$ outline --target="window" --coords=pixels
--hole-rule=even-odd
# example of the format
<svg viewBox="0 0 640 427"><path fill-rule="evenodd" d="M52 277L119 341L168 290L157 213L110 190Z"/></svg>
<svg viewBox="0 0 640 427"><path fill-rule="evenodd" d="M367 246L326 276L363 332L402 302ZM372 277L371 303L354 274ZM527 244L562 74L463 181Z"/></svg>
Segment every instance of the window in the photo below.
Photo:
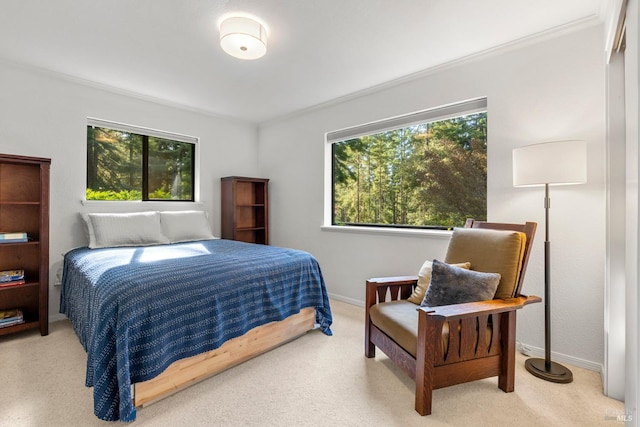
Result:
<svg viewBox="0 0 640 427"><path fill-rule="evenodd" d="M327 134L327 140L331 145L331 184L332 226L368 226L410 228L435 228L444 229L464 225L466 218L486 220L487 146L487 124L486 99L483 98L334 132Z"/></svg>
<svg viewBox="0 0 640 427"><path fill-rule="evenodd" d="M195 154L196 138L146 129L89 118L87 129L87 177L86 200L194 201Z"/></svg>

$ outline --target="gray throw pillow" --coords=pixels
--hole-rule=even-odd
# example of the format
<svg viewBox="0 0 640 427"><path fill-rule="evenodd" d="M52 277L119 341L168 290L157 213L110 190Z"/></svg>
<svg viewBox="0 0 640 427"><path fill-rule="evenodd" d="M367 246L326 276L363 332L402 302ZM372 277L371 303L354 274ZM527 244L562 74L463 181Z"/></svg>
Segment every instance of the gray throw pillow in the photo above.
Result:
<svg viewBox="0 0 640 427"><path fill-rule="evenodd" d="M427 291L421 305L431 307L487 300L493 299L495 294L501 277L499 273L488 273L469 270L453 266L437 260L433 260L431 280Z"/></svg>

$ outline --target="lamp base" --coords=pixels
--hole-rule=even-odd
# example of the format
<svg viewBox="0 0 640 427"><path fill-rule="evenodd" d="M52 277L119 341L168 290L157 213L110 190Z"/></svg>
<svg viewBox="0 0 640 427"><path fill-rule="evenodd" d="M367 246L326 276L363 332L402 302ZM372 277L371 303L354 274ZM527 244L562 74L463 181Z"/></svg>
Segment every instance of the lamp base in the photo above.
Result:
<svg viewBox="0 0 640 427"><path fill-rule="evenodd" d="M573 378L572 372L567 368L562 365L551 361L549 366L547 366L545 359L537 358L530 358L525 361L525 367L532 375L550 382L563 383L568 383L572 382Z"/></svg>

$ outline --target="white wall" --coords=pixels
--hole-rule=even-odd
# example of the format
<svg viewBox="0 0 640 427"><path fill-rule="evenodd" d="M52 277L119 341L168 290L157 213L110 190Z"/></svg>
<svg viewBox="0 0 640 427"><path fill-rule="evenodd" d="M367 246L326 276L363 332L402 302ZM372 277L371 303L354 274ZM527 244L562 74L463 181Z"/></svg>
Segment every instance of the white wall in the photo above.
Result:
<svg viewBox="0 0 640 427"><path fill-rule="evenodd" d="M5 153L51 158L50 255L50 296L49 300L50 318L58 318L59 300L59 288L54 285L64 252L87 243L78 213L104 211L130 211L146 209L190 209L194 204L184 203L124 203L108 204L97 202L84 206L80 202L84 195L86 180L86 124L87 116L199 137L200 203L196 207L209 213L215 235L220 235L220 177L230 175L253 175L257 173L257 129L255 125L229 119L209 116L77 83L56 75L0 63L0 152Z"/></svg>
<svg viewBox="0 0 640 427"><path fill-rule="evenodd" d="M323 222L325 132L486 95L488 102L488 215L490 220L508 222L538 221L539 228L524 288L525 293L543 295L543 254L544 226L543 191L538 188L525 189L512 187L511 151L515 147L548 140L583 139L588 145L588 185L552 188L551 229L552 253L552 350L584 366L599 370L603 362L603 287L605 258L604 125L604 51L601 26L592 26L524 43L463 61L318 108L262 125L259 136L260 175L271 178L271 239L273 244L306 249L319 258L330 294L348 301L362 302L364 298L364 280L371 276L415 274L425 259L443 256L447 241L446 234L412 237L397 235L336 232L320 230ZM531 347L544 348L544 304L535 304L519 313L518 339Z"/></svg>

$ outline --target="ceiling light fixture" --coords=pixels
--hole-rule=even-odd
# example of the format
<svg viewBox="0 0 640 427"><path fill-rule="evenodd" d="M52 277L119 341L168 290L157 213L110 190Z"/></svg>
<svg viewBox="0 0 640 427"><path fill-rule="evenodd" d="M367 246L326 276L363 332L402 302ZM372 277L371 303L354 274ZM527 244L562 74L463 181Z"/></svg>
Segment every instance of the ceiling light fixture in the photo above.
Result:
<svg viewBox="0 0 640 427"><path fill-rule="evenodd" d="M227 18L220 23L220 43L223 50L230 55L237 58L248 60L257 59L261 57L266 53L267 47L267 32L264 26L252 18L235 16Z"/></svg>

